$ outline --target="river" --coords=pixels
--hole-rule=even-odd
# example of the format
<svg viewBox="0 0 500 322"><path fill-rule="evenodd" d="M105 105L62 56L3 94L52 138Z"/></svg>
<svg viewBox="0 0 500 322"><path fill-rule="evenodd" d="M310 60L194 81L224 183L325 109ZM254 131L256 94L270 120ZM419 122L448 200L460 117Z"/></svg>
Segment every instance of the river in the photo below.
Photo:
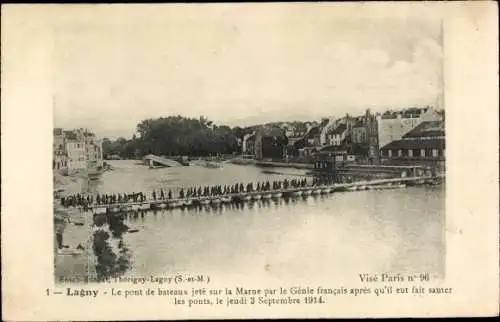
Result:
<svg viewBox="0 0 500 322"><path fill-rule="evenodd" d="M411 187L393 190L342 192L296 200L263 201L242 205L228 205L191 210L168 210L126 215L125 224L139 232L124 234L123 240L131 252L131 264L125 275L138 276L165 275L174 272L198 272L217 275L229 271L245 276L255 270L265 268L277 276L301 277L334 274L339 276L352 275L354 267L356 272L428 272L436 277L442 277L444 273L445 252L444 235L445 213L445 198L444 187ZM95 192L104 193L136 192L141 191L150 193L152 189L174 189L199 185L226 184L254 182L299 177L306 174L304 170L277 168L265 168L227 164L223 168L212 169L196 166L154 169L150 169L133 161L110 161L115 170L104 173L99 181L91 184L90 189Z"/></svg>

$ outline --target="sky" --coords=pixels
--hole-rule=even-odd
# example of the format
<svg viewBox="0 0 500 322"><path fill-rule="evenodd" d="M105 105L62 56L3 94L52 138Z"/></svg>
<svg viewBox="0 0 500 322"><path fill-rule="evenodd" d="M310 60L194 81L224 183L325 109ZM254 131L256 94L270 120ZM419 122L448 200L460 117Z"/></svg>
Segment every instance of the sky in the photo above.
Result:
<svg viewBox="0 0 500 322"><path fill-rule="evenodd" d="M202 115L219 124L244 126L274 121L315 120L325 117L362 114L368 107L374 111L425 105L436 105L441 90L442 56L441 22L428 8L375 6L358 4L353 6L301 4L282 5L269 3L265 5L231 5L95 6L91 9L77 7L55 18L53 24L53 65L54 115L55 125L63 128L86 127L100 135L115 138L119 136L131 137L140 120L172 115L195 117Z"/></svg>

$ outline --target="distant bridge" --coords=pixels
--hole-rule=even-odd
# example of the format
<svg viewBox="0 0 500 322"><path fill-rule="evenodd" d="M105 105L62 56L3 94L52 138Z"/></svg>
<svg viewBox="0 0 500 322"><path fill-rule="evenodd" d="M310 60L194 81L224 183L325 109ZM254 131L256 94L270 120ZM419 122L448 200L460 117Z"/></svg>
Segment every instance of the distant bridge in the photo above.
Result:
<svg viewBox="0 0 500 322"><path fill-rule="evenodd" d="M161 166L168 167L172 167L183 166L180 162L162 157L151 154L147 155L143 158L143 162L151 167Z"/></svg>

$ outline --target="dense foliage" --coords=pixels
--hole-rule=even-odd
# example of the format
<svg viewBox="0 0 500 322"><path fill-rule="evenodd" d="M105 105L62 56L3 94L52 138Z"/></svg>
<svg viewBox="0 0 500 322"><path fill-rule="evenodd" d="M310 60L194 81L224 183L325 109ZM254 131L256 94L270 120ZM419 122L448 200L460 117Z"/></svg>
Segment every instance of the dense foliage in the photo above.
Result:
<svg viewBox="0 0 500 322"><path fill-rule="evenodd" d="M93 233L93 251L97 259L96 268L97 280L102 281L114 277L122 276L129 268L131 264L131 254L129 249L125 244L123 240L123 234L127 232L129 228L123 222L125 217L121 216L93 215L94 225L99 228ZM110 245L111 237L118 240L118 253L115 253ZM111 235L104 230L105 225L108 225Z"/></svg>
<svg viewBox="0 0 500 322"><path fill-rule="evenodd" d="M112 141L107 138L103 139L103 151L106 156L116 155L122 158L137 158L149 154L176 156L184 155L191 156L206 156L222 154L231 154L240 151L241 142L245 134L252 133L255 127L245 127L247 128L235 127L231 128L225 125L217 125L203 117L197 118L187 118L179 116L172 116L153 119L146 119L137 124L136 134L129 140L122 138Z"/></svg>

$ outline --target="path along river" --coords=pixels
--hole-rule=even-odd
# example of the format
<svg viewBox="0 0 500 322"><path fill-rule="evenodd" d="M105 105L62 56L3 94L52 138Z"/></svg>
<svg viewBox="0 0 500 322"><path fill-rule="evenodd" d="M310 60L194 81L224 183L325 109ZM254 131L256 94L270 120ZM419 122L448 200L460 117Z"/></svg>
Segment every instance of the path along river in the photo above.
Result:
<svg viewBox="0 0 500 322"><path fill-rule="evenodd" d="M124 234L124 241L131 252L131 266L124 275L137 276L164 275L174 272L195 272L220 275L229 269L234 273L245 275L264 267L275 275L302 277L329 274L352 276L355 272L428 272L436 277L444 274L445 248L444 239L445 209L445 195L443 187L412 187L391 190L342 192L321 196L275 201L261 201L240 205L221 205L215 208L207 206L200 210L166 210L126 216L125 224L139 232ZM277 168L263 168L226 164L222 168L210 169L198 166L152 169L136 164L137 161L111 161L114 170L103 174L100 180L93 183L87 188L96 193L147 192L162 188L175 190L179 187L256 182L298 178L306 173L302 170ZM88 232L88 227L71 226L64 241L71 245Z"/></svg>

